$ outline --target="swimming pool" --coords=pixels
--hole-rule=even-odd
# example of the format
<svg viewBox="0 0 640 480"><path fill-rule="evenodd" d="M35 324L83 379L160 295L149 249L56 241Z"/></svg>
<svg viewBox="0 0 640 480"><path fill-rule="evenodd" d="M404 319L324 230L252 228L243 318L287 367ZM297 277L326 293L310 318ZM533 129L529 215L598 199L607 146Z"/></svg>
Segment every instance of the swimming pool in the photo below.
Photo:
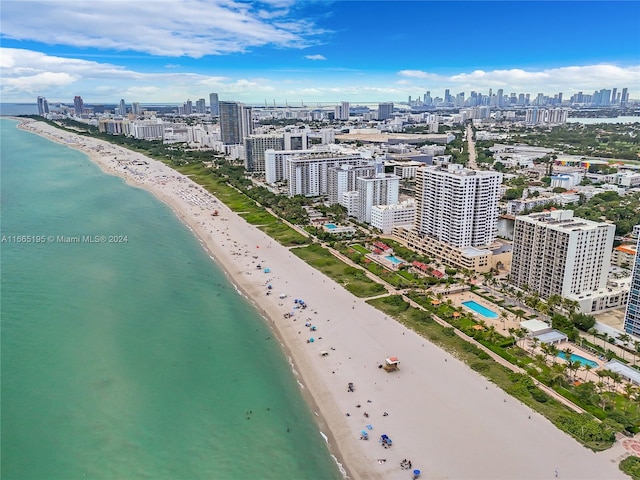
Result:
<svg viewBox="0 0 640 480"><path fill-rule="evenodd" d="M335 229L338 227L333 223L327 223L323 225L325 226L325 227L329 229Z"/></svg>
<svg viewBox="0 0 640 480"><path fill-rule="evenodd" d="M579 355L573 354L573 352L570 356L570 360L574 362L578 362L582 364L583 366L585 365L589 365L593 368L597 368L599 366L597 362L587 359ZM558 357L566 360L566 356L564 352L559 352L557 355Z"/></svg>
<svg viewBox="0 0 640 480"><path fill-rule="evenodd" d="M386 259L395 264L399 264L404 263L403 261L392 255L387 255L389 256L385 256Z"/></svg>
<svg viewBox="0 0 640 480"><path fill-rule="evenodd" d="M495 312L485 307L474 301L467 301L462 303L462 305L479 314L487 318L493 319L498 318L498 314Z"/></svg>

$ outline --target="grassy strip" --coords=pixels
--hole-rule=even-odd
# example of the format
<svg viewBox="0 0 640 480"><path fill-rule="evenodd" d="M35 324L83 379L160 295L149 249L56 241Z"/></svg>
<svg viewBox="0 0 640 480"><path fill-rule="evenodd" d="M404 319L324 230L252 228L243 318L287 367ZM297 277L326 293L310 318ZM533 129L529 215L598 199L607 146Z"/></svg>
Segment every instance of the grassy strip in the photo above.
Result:
<svg viewBox="0 0 640 480"><path fill-rule="evenodd" d="M371 305L397 320L466 363L473 369L487 378L506 392L546 417L560 429L570 434L590 449L597 451L609 448L615 440L613 427L605 423L600 423L588 414L579 414L547 395L535 385L528 375L515 373L494 361L486 352L456 335L452 327L444 327L433 320L429 313L409 306L400 296L390 296L367 301Z"/></svg>
<svg viewBox="0 0 640 480"><path fill-rule="evenodd" d="M634 480L640 480L640 458L633 456L629 456L622 461L619 465L620 470L627 474Z"/></svg>
<svg viewBox="0 0 640 480"><path fill-rule="evenodd" d="M350 266L335 257L325 248L318 244L312 244L305 247L297 248L290 250L297 256L315 268L345 287L348 291L357 296L363 298L378 295L386 291L383 285L373 281L366 276L364 272L359 269Z"/></svg>
<svg viewBox="0 0 640 480"><path fill-rule="evenodd" d="M302 235L271 214L253 200L214 176L209 170L201 164L190 164L173 168L180 172L189 176L192 180L204 187L232 210L244 218L248 223L256 226L282 245L289 246L301 245L306 243L307 239Z"/></svg>

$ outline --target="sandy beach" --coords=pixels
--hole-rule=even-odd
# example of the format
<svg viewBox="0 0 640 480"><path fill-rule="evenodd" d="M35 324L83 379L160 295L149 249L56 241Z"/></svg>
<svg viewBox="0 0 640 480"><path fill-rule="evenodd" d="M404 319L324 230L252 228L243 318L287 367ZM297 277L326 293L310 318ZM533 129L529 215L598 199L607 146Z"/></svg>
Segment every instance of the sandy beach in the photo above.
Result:
<svg viewBox="0 0 640 480"><path fill-rule="evenodd" d="M594 453L453 357L355 297L340 286L293 255L289 248L282 246L245 221L191 180L162 163L106 142L61 131L42 122L22 119L22 128L84 152L107 173L120 176L130 184L150 191L174 210L176 214L194 233L213 259L270 323L290 358L303 393L318 416L319 429L328 437L329 447L351 479L411 479L414 468L422 471L421 479L437 479L621 479L628 478L618 470L618 461L626 453L619 442L606 452ZM387 373L378 367L389 356L399 356L401 363L399 372ZM393 440L392 446L385 449L379 440L383 433ZM409 470L400 467L403 459L410 459L413 467ZM303 299L307 308L300 308L295 299ZM363 430L368 433L369 440L360 440ZM355 384L353 393L347 390L348 382Z"/></svg>

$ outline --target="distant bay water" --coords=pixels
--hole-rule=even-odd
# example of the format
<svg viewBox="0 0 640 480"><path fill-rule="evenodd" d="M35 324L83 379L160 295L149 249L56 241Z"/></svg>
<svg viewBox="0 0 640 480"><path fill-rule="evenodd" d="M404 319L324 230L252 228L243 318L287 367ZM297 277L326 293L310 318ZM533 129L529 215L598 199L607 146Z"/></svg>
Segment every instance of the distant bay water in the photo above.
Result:
<svg viewBox="0 0 640 480"><path fill-rule="evenodd" d="M1 473L2 480L149 479L338 479L339 475L285 357L264 320L234 288L172 211L147 192L126 185L121 179L103 174L84 154L16 129L16 121L0 120L2 199L1 290L2 321L1 350ZM62 237L117 235L121 243L64 243Z"/></svg>

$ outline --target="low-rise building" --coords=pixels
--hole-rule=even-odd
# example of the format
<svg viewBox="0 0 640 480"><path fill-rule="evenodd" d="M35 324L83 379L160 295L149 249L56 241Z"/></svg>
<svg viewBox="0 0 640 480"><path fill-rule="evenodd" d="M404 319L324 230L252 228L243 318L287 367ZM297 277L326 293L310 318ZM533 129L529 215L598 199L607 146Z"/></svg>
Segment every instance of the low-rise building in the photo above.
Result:
<svg viewBox="0 0 640 480"><path fill-rule="evenodd" d="M371 226L380 230L385 234L391 233L393 227L400 226L405 226L410 227L415 222L416 210L416 203L412 198L399 203L391 205L376 205L371 208Z"/></svg>
<svg viewBox="0 0 640 480"><path fill-rule="evenodd" d="M502 267L508 267L511 262L511 251L507 249L501 249L499 245L495 250L490 248L457 247L431 237L420 234L417 230L403 227L393 227L392 234L394 239L420 254L456 268L466 269L480 273L484 273Z"/></svg>

